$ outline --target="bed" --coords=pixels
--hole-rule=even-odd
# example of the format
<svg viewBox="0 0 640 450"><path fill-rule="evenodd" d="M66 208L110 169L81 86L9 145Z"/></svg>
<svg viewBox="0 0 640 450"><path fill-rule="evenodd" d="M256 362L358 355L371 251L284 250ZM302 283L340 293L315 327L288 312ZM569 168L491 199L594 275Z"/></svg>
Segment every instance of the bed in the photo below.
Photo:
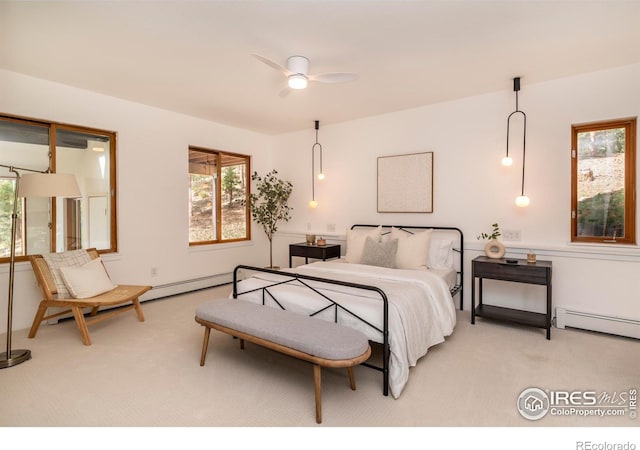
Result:
<svg viewBox="0 0 640 450"><path fill-rule="evenodd" d="M234 272L232 298L281 308L335 322L362 331L373 342L382 344L381 363L365 362L366 366L381 371L383 376L383 394L399 398L409 378L409 370L433 346L444 342L446 337L452 334L456 323L454 296L459 295L462 310L463 284L463 236L460 229L452 227L354 225L347 232L346 253L339 260L319 261L280 271L243 265L237 266Z"/></svg>

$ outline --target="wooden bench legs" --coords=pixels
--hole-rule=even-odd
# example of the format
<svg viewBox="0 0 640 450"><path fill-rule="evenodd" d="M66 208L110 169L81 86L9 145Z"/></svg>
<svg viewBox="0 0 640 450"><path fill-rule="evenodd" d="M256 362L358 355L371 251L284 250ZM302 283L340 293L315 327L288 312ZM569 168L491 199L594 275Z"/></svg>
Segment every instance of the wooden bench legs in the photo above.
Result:
<svg viewBox="0 0 640 450"><path fill-rule="evenodd" d="M321 366L317 364L314 364L314 379L315 393L316 415L316 421L318 424L322 422L321 389ZM347 367L349 379L351 390L356 390L355 378L353 371L353 367Z"/></svg>
<svg viewBox="0 0 640 450"><path fill-rule="evenodd" d="M203 327L205 328L203 345L202 350L200 362L200 366L204 366L205 364L206 356L210 334L211 328L207 327Z"/></svg>
<svg viewBox="0 0 640 450"><path fill-rule="evenodd" d="M319 425L322 421L321 390L321 365L313 363L314 380L315 400L316 421ZM204 366L207 352L211 329L209 326L204 326L204 337L200 361L200 366ZM351 390L356 390L355 376L353 370L353 365L345 368L347 368L350 385ZM244 350L244 339L239 337L240 344L240 348ZM220 330L221 328L228 332L230 330L216 326L215 328ZM367 355L367 358L370 353L370 348Z"/></svg>
<svg viewBox="0 0 640 450"><path fill-rule="evenodd" d="M317 364L313 364L314 374L315 399L316 421L318 424L322 422L321 391L321 367Z"/></svg>

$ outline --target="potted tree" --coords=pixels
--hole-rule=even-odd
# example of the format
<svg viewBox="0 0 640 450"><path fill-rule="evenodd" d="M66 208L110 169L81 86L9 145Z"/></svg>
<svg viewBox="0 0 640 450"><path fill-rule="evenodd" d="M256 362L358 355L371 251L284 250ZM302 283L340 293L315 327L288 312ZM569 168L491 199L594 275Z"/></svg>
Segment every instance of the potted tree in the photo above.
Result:
<svg viewBox="0 0 640 450"><path fill-rule="evenodd" d="M269 268L274 268L273 263L272 241L274 234L277 230L277 225L279 221L287 222L290 218L290 211L293 209L287 204L292 191L292 185L289 181L284 181L278 178L276 170L272 170L263 178L259 176L256 171L252 174L251 179L256 182L257 194L250 193L250 204L252 217L255 222L262 226L265 233L269 241L270 253Z"/></svg>

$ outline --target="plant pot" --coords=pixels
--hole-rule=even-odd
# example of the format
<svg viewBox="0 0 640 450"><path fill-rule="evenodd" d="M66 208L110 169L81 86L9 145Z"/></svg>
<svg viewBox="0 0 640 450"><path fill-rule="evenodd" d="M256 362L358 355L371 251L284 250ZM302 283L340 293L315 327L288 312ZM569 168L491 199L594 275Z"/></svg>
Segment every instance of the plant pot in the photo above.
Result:
<svg viewBox="0 0 640 450"><path fill-rule="evenodd" d="M505 253L505 248L503 244L499 241L495 239L491 239L493 240L489 240L485 246L485 253L489 258L493 258L498 259L503 257Z"/></svg>

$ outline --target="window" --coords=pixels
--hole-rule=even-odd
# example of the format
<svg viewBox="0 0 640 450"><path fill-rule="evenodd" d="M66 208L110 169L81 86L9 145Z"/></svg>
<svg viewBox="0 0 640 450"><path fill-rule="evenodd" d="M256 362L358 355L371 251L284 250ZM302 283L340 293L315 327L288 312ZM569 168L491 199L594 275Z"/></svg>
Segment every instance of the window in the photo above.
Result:
<svg viewBox="0 0 640 450"><path fill-rule="evenodd" d="M115 150L115 132L0 115L0 164L34 170L74 174L82 193L80 198L39 198L19 199L16 239L16 256L21 260L27 255L96 247L101 253L117 251L116 245ZM0 170L0 206L2 213L0 220L0 262L7 262L10 255L11 213L14 199L15 175L3 166ZM17 170L22 174L30 171Z"/></svg>
<svg viewBox="0 0 640 450"><path fill-rule="evenodd" d="M602 122L572 125L572 190L571 237L573 242L636 244L635 221L636 214L635 201L635 191L636 117Z"/></svg>
<svg viewBox="0 0 640 450"><path fill-rule="evenodd" d="M249 156L234 154L220 151L189 147L189 245L197 245L246 240L250 239L249 188Z"/></svg>

